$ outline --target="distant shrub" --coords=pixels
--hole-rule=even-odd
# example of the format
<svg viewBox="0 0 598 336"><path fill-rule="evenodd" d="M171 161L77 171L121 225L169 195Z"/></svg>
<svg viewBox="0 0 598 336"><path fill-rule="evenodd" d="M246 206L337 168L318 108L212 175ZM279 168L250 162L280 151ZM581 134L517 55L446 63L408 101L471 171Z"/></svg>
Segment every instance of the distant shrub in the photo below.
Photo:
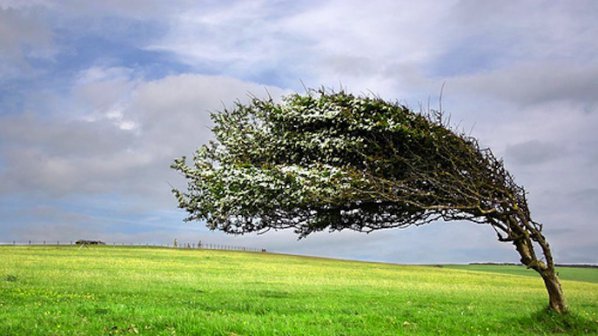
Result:
<svg viewBox="0 0 598 336"><path fill-rule="evenodd" d="M106 243L102 241L96 240L79 240L74 243L77 245L106 245Z"/></svg>

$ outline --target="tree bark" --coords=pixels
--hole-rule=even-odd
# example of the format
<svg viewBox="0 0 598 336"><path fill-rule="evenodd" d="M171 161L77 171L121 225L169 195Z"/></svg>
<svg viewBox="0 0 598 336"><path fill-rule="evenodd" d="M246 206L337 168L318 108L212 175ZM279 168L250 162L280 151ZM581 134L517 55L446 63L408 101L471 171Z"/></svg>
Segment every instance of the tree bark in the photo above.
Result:
<svg viewBox="0 0 598 336"><path fill-rule="evenodd" d="M549 304L548 308L558 314L565 314L568 310L560 282L556 273L551 251L547 242L540 232L528 226L524 232L523 230L521 236L513 241L517 251L521 257L521 262L528 268L534 269L543 279L549 298ZM536 237L535 241L539 244L545 257L546 263L537 258L532 241L531 236Z"/></svg>
<svg viewBox="0 0 598 336"><path fill-rule="evenodd" d="M567 313L567 307L564 295L558 278L554 271L547 271L543 274L541 274L548 292L549 298L549 309L557 313L562 314Z"/></svg>

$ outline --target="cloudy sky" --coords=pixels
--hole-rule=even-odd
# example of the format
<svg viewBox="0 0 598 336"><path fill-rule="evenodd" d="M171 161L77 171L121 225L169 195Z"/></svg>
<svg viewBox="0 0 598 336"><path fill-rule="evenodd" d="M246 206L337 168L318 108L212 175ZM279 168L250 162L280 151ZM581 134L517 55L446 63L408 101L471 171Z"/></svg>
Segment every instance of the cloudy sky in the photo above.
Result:
<svg viewBox="0 0 598 336"><path fill-rule="evenodd" d="M468 223L436 223L422 227L381 231L368 235L348 232L317 234L299 242L290 231L235 237L208 231L202 223L186 223L170 192L170 185L179 186L185 181L168 167L174 158L188 154L210 138L209 113L246 99L248 94L276 96L310 87L344 88L355 93L373 93L418 108L423 105L437 107L440 88L445 83L442 105L456 127L466 130L504 159L507 167L528 191L533 217L543 223L559 263L598 263L598 20L598 1L350 1L218 0L192 1L106 0L102 1L0 0L0 242L99 239L112 243L170 243L174 240L267 248L271 251L403 263L433 263L519 260L511 245L497 242L491 227Z"/></svg>

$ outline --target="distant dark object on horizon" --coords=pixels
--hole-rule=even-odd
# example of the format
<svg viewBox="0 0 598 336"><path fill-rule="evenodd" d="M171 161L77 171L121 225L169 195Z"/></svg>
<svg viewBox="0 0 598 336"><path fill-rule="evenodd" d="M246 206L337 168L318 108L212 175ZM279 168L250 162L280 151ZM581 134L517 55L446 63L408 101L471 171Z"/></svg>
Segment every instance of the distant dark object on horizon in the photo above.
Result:
<svg viewBox="0 0 598 336"><path fill-rule="evenodd" d="M77 245L106 245L106 243L98 240L79 240L74 243Z"/></svg>

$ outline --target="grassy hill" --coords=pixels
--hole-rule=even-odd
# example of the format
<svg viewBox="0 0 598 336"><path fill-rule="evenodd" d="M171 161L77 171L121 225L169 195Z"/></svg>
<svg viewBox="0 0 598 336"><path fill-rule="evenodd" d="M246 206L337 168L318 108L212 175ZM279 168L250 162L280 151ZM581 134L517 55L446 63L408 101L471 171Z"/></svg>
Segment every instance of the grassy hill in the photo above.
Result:
<svg viewBox="0 0 598 336"><path fill-rule="evenodd" d="M498 273L536 277L539 275L534 271L522 265L485 265L475 264L473 265L448 265L444 266L454 269L460 269L472 271L477 271ZM568 267L557 266L556 269L560 279L565 280L585 281L587 282L598 283L598 268Z"/></svg>
<svg viewBox="0 0 598 336"><path fill-rule="evenodd" d="M540 278L435 267L403 266L268 254L202 250L112 247L108 246L84 248L72 247L13 246L0 248L0 335L357 335L475 335L598 334L598 283L564 280L563 285L573 313L562 318L545 312L547 297Z"/></svg>

